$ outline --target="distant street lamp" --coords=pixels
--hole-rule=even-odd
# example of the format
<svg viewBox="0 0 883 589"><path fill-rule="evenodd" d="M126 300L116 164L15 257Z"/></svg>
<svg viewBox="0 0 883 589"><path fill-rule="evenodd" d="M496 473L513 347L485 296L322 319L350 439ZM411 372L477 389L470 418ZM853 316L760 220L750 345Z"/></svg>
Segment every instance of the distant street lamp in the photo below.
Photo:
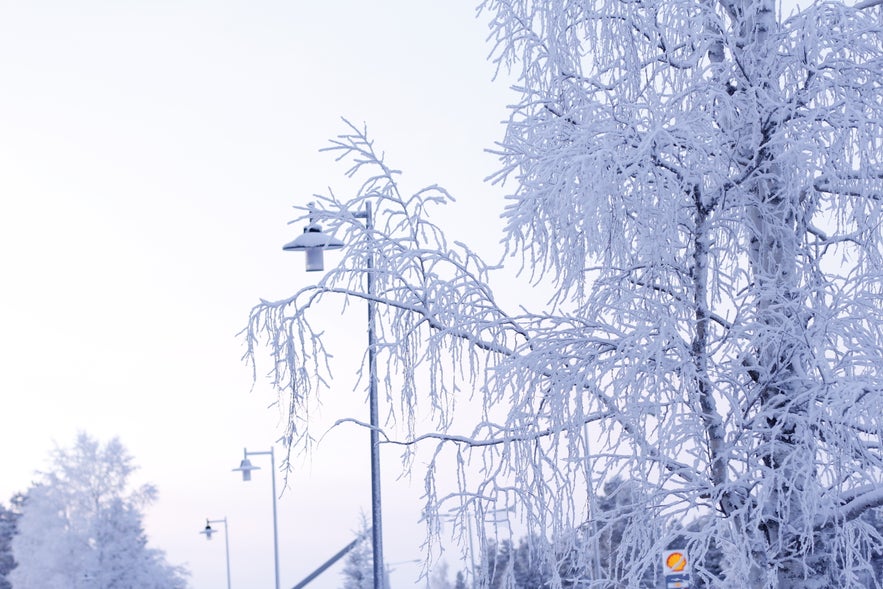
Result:
<svg viewBox="0 0 883 589"><path fill-rule="evenodd" d="M374 261L373 254L369 252L366 257L365 266L367 301L369 388L371 478L372 502L373 585L373 589L384 589L384 572L382 548L382 540L379 447L379 423L377 389L377 374L375 352L375 308ZM323 253L325 249L338 249L344 246L343 242L322 232L321 227L313 220L312 211L309 223L305 228L303 234L282 248L286 251L304 251L306 255L306 271L324 271ZM354 218L363 219L368 233L372 232L374 227L370 201L366 202L364 210L353 213Z"/></svg>
<svg viewBox="0 0 883 589"><path fill-rule="evenodd" d="M248 457L258 455L269 455L271 463L271 479L273 519L274 560L275 564L275 589L280 589L279 557L278 542L277 513L277 503L275 473L275 462L273 448L271 447L269 451L260 451L250 452L244 448L244 456L239 467L231 470L242 473L242 481L251 481L251 471L260 469L260 467L252 465Z"/></svg>
<svg viewBox="0 0 883 589"><path fill-rule="evenodd" d="M207 540L211 540L212 534L216 532L211 526L212 523L222 523L224 527L226 563L227 589L231 589L230 561L229 550L228 530L226 516L225 518L214 520L206 519L206 526L200 533L205 535Z"/></svg>

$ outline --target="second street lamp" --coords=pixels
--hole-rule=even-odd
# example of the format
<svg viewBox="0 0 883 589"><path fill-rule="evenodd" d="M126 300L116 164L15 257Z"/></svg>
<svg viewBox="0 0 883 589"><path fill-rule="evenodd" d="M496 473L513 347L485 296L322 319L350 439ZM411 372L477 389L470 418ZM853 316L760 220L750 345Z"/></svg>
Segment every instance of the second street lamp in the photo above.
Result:
<svg viewBox="0 0 883 589"><path fill-rule="evenodd" d="M224 526L225 548L226 560L226 567L227 589L231 589L229 543L227 521L226 517L221 519L211 520L207 518L205 527L200 533L205 535L207 540L211 540L212 534L216 532L211 526L212 523L222 523Z"/></svg>
<svg viewBox="0 0 883 589"><path fill-rule="evenodd" d="M370 450L372 503L373 585L373 589L385 589L382 547L382 541L379 448L379 417L377 391L377 374L375 352L375 310L374 261L373 255L370 251L366 254L365 267L367 302L368 343L367 354L369 373ZM306 271L324 271L323 250L328 249L338 249L344 246L343 242L322 232L321 228L313 218L311 209L310 221L303 234L282 248L287 251L303 251L306 255ZM370 202L365 202L365 209L352 214L355 218L364 220L368 234L373 233L373 216Z"/></svg>
<svg viewBox="0 0 883 589"><path fill-rule="evenodd" d="M262 455L269 455L271 463L271 481L272 497L273 519L274 559L275 569L275 589L280 589L279 557L278 540L277 513L277 503L275 473L275 462L273 448L271 447L269 451L256 451L250 452L244 448L244 456L238 468L231 469L236 472L241 472L243 481L251 481L251 471L260 469L260 467L252 465L249 456Z"/></svg>

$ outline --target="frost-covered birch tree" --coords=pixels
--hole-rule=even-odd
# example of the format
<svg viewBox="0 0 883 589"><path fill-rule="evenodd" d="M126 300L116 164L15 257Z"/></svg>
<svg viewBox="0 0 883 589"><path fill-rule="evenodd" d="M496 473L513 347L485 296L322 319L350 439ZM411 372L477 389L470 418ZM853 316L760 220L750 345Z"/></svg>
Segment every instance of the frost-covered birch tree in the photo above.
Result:
<svg viewBox="0 0 883 589"><path fill-rule="evenodd" d="M883 504L883 246L880 227L883 192L883 20L880 5L817 1L797 11L765 0L485 0L480 15L490 23L494 60L517 77L515 104L497 151L502 167L491 179L507 187L505 259L521 264L525 283L553 284L556 294L542 310L503 309L493 297L494 271L462 244L451 244L425 214L431 204L449 199L438 186L408 194L363 129L352 127L329 148L351 166L355 198L343 202L332 194L318 200L312 216L350 244L324 278L283 301L263 302L253 310L247 332L250 356L268 343L272 378L292 411L286 439L294 448L311 440L307 409L329 380L326 350L311 309L333 295L375 301L382 388L392 417L406 431L387 440L407 448L434 445L426 476L428 517L449 500L483 521L483 509L515 503L532 529L549 538L578 527L600 537L608 523L592 511L592 492L616 476L639 480L646 491L640 510L653 530L677 520L695 564L712 545L722 554L721 571L693 569L708 586L794 589L864 586L882 539L862 515ZM619 579L593 579L594 587L637 586L671 538L631 535L628 562L614 563ZM379 212L371 233L352 215L369 200ZM420 406L432 411L436 431L417 431L413 417ZM363 284L366 254L372 255L375 292L369 297ZM483 410L465 427L461 409L477 398Z"/></svg>

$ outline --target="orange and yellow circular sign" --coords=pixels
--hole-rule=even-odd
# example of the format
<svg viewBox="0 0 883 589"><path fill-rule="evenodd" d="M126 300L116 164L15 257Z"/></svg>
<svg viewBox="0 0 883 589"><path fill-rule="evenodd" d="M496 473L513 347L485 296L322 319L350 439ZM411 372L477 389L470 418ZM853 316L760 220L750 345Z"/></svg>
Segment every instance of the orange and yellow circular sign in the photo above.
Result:
<svg viewBox="0 0 883 589"><path fill-rule="evenodd" d="M665 567L668 571L675 572L682 572L685 570L687 563L686 555L680 551L671 551L666 554L664 562Z"/></svg>

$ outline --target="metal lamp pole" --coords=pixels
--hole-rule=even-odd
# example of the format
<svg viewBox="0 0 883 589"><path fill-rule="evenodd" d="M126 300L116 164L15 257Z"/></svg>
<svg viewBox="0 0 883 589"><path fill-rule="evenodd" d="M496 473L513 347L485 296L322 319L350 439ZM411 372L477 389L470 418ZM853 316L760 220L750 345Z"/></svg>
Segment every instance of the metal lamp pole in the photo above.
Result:
<svg viewBox="0 0 883 589"><path fill-rule="evenodd" d="M242 473L242 481L251 481L251 471L260 469L260 467L252 465L248 457L258 455L269 455L271 463L271 482L272 496L273 518L274 558L275 568L275 589L280 589L279 555L278 542L277 509L277 502L275 472L275 460L272 446L269 451L258 451L250 452L244 448L244 456L239 467L231 470L237 471Z"/></svg>
<svg viewBox="0 0 883 589"><path fill-rule="evenodd" d="M376 338L375 331L375 305L374 254L368 251L365 263L366 287L367 294L369 394L370 432L370 451L372 507L373 581L373 589L385 589L382 544L382 526L379 445L379 417L377 387L377 373L375 351ZM311 214L310 222L304 230L303 234L282 248L287 251L304 251L307 256L307 271L324 271L322 251L326 249L338 249L344 246L343 242L323 233L320 226L314 222ZM364 209L353 214L355 218L364 220L368 234L372 233L374 228L372 211L370 202L366 202Z"/></svg>
<svg viewBox="0 0 883 589"><path fill-rule="evenodd" d="M230 559L229 550L229 544L227 520L226 517L221 519L211 520L207 518L205 528L200 533L205 535L207 540L211 540L212 534L216 532L211 526L212 523L222 523L224 527L226 562L227 589L231 589Z"/></svg>

